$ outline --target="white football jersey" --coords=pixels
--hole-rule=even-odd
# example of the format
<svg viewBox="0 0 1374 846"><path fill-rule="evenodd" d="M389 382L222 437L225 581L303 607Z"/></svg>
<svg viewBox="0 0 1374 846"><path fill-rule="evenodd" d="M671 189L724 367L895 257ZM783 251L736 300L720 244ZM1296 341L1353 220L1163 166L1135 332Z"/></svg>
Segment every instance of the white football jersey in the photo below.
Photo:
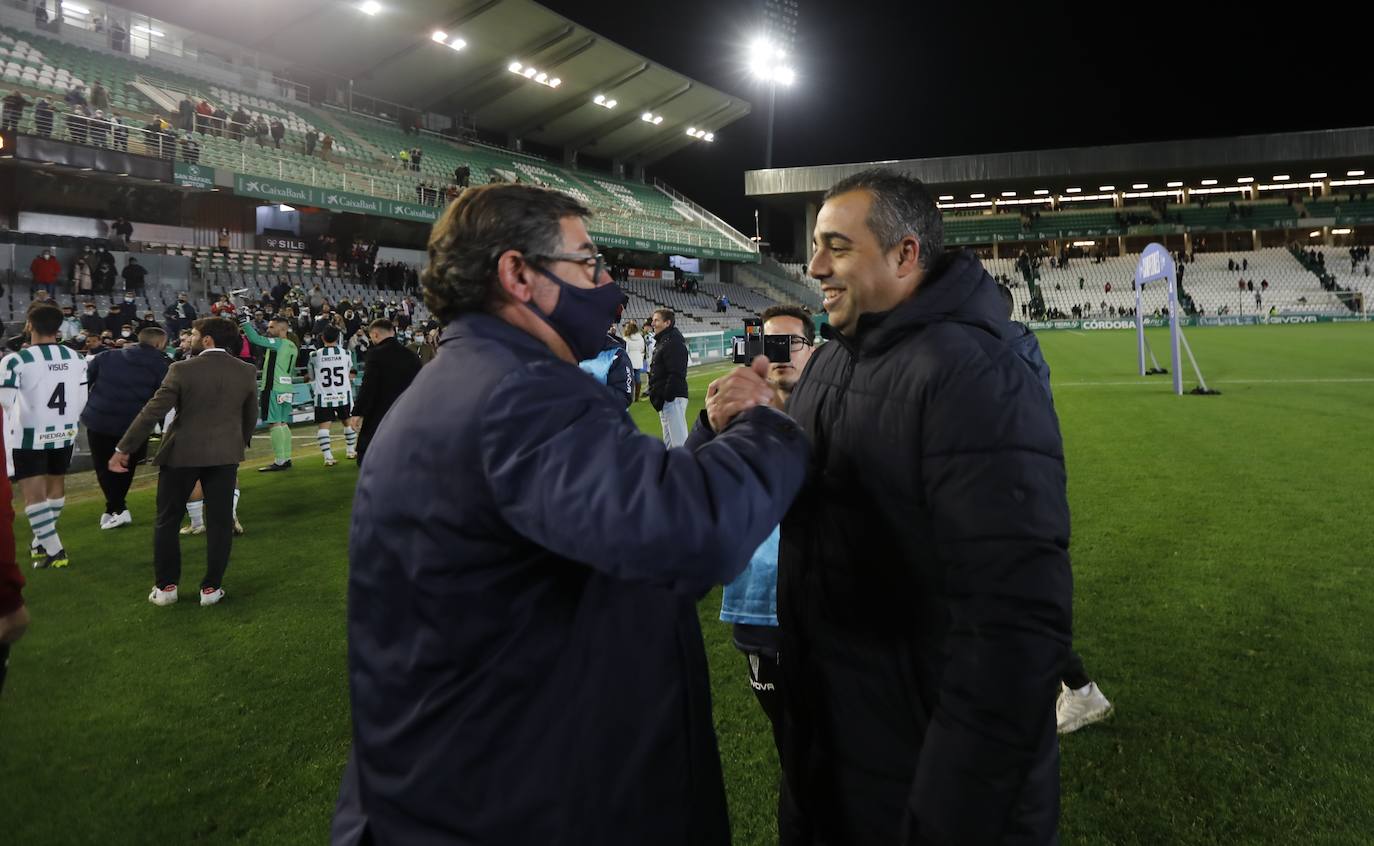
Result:
<svg viewBox="0 0 1374 846"><path fill-rule="evenodd" d="M7 355L0 363L0 400L13 418L11 424L15 439L7 445L12 449L63 449L76 440L80 416L87 401L87 364L78 353L60 344L41 344Z"/></svg>
<svg viewBox="0 0 1374 846"><path fill-rule="evenodd" d="M350 375L352 364L351 353L339 346L319 348L311 354L310 363L313 385L314 403L317 408L334 408L353 405L353 390Z"/></svg>

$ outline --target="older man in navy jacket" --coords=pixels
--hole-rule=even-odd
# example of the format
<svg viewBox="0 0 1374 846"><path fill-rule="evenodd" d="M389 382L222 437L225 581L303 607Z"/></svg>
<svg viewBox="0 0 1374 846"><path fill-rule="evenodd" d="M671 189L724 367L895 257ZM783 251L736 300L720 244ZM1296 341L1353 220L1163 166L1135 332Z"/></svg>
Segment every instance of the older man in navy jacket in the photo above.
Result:
<svg viewBox="0 0 1374 846"><path fill-rule="evenodd" d="M95 471L106 501L100 524L103 530L130 524L133 520L125 502L137 465L146 455L146 444L132 455L127 473L111 473L107 466L117 444L145 404L156 392L170 368L170 360L166 354L167 336L163 329L150 327L139 332L137 344L91 356L88 365L89 398L80 420L86 428Z"/></svg>
<svg viewBox="0 0 1374 846"><path fill-rule="evenodd" d="M585 229L588 210L569 197L533 186L498 184L469 190L449 206L431 234L424 284L430 310L446 324L437 354L382 421L359 479L351 531L348 630L353 746L332 831L335 844L558 844L712 846L730 841L696 602L711 586L734 578L783 513L805 478L807 445L797 425L768 406L771 391L759 372L744 367L714 384L710 393L721 433L700 450L672 449L638 431L622 405L575 364L598 353L621 297Z"/></svg>

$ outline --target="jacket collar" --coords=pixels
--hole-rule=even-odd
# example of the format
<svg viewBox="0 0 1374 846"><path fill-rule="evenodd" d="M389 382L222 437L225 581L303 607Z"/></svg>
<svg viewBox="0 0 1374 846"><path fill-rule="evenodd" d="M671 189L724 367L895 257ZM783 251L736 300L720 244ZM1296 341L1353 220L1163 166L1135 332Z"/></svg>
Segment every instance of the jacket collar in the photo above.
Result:
<svg viewBox="0 0 1374 846"><path fill-rule="evenodd" d="M557 358L547 346L533 336L495 316L485 312L470 312L459 315L449 322L440 335L439 346L456 342L464 338L491 340L505 346L542 353L552 358Z"/></svg>
<svg viewBox="0 0 1374 846"><path fill-rule="evenodd" d="M826 323L821 328L823 337L837 341L852 354L875 355L882 353L910 334L927 325L944 322L955 322L978 328L1002 339L1007 330L1006 306L993 280L974 253L965 250L941 256L927 273L914 296L885 312L860 315L854 337L846 337Z"/></svg>

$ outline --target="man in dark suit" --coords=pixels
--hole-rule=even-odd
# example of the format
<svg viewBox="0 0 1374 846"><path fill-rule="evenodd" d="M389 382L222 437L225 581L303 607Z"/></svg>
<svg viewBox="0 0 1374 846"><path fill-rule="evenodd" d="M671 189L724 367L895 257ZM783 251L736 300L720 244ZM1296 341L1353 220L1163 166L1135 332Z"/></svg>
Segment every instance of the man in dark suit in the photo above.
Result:
<svg viewBox="0 0 1374 846"><path fill-rule="evenodd" d="M368 332L372 345L368 352L361 386L353 406L354 416L351 421L352 428L359 433L357 456L360 465L367 448L385 414L411 383L420 370L421 362L418 356L395 340L393 322L383 318L371 322Z"/></svg>
<svg viewBox="0 0 1374 846"><path fill-rule="evenodd" d="M178 534L189 496L198 481L204 492L207 539L207 572L201 584L200 604L213 605L223 598L222 578L229 561L233 529L233 495L237 470L258 421L257 379L254 367L235 358L229 353L242 345L238 327L224 318L204 318L194 322L191 340L194 357L172 365L160 388L129 427L108 464L111 472L128 472L130 454L144 444L153 427L175 408L177 413L153 462L160 467L154 542L156 582L148 601L163 606L176 602L181 566Z"/></svg>

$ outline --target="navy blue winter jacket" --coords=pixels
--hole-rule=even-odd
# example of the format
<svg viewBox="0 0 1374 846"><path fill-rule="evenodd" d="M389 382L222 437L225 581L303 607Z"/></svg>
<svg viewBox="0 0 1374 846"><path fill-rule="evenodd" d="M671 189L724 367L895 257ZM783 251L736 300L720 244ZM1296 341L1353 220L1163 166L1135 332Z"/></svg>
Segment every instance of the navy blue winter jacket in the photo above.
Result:
<svg viewBox="0 0 1374 846"><path fill-rule="evenodd" d="M383 419L360 474L351 528L348 626L353 745L334 822L335 844L585 844L599 846L717 846L730 840L696 601L712 586L734 578L789 505L805 476L806 441L796 423L772 409L751 409L700 450L672 449L639 432L616 397L531 336L487 314L468 314L448 324L436 355Z"/></svg>
<svg viewBox="0 0 1374 846"><path fill-rule="evenodd" d="M157 391L168 371L171 361L163 352L141 343L112 350L90 357L87 365L89 396L80 420L89 430L113 436L122 436L147 402Z"/></svg>
<svg viewBox="0 0 1374 846"><path fill-rule="evenodd" d="M781 754L799 843L1047 846L1057 841L1059 775L1054 705L1070 641L1071 584L1066 478L1058 422L1038 377L1012 347L1005 303L975 256L966 252L938 260L913 297L884 314L863 315L848 337L824 326L831 340L815 351L786 408L813 439L810 479L783 521L779 562L778 609L788 734Z"/></svg>

